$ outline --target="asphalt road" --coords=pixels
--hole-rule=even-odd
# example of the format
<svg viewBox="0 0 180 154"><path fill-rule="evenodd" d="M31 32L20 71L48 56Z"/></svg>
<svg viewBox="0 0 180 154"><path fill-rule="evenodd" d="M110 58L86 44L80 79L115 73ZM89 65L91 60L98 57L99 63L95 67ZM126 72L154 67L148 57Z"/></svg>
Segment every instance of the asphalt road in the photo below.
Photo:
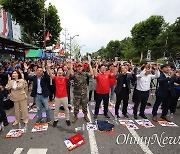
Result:
<svg viewBox="0 0 180 154"><path fill-rule="evenodd" d="M76 123L71 125L70 127L66 126L65 119L60 119L57 127L55 128L52 127L52 122L49 126L47 131L31 133L31 130L37 119L36 117L32 120L30 120L27 131L22 137L13 139L5 139L4 137L10 129L14 128L11 124L6 127L4 131L0 133L0 154L27 154L25 153L32 154L32 153L36 154L40 153L41 154L47 153L48 154L88 154L92 153L107 154L142 154L147 153L160 154L164 153L173 154L179 154L180 148L180 127L163 127L157 123L152 122L152 116L147 114L148 119L156 126L153 128L146 128L140 127L136 122L136 125L140 128L134 131L129 130L125 127L119 124L114 122L114 118L109 112L110 118L111 116L110 122L115 124L115 134L102 134L97 131L93 131L89 132L85 129L86 130L78 132L84 137L86 143L70 152L67 150L65 145L63 141L64 138L68 138L76 134L75 128L81 126L86 123L83 118L78 119ZM149 140L149 144L143 145L130 141L130 139L137 136L142 137L147 137ZM171 120L180 126L180 109L177 109L177 112ZM91 118L93 121L93 115L91 111L95 106L89 106ZM8 116L14 114L13 108L9 111L7 111ZM154 99L151 95L148 101L152 104L154 103ZM104 118L102 114L98 118L103 120ZM53 120L53 110L51 110L51 116ZM135 120L131 114L129 119ZM170 139L175 141L170 143ZM132 103L130 98L129 103ZM31 103L32 99L31 97L30 101ZM71 120L73 115L71 114ZM92 136L94 132L95 136ZM117 144L117 139L118 141L119 144Z"/></svg>

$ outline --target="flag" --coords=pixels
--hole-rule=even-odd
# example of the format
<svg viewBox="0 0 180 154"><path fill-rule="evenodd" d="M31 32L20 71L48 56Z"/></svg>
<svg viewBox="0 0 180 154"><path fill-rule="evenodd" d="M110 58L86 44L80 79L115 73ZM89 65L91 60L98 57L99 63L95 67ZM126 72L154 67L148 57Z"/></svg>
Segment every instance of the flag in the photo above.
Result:
<svg viewBox="0 0 180 154"><path fill-rule="evenodd" d="M48 30L46 37L46 39L44 40L49 41L50 39L50 34Z"/></svg>
<svg viewBox="0 0 180 154"><path fill-rule="evenodd" d="M63 48L60 50L59 51L58 57L59 57L64 54L64 48Z"/></svg>
<svg viewBox="0 0 180 154"><path fill-rule="evenodd" d="M58 43L54 46L54 50L59 49L60 49L60 43Z"/></svg>
<svg viewBox="0 0 180 154"><path fill-rule="evenodd" d="M62 48L60 52L61 55L65 54L64 53L64 48Z"/></svg>

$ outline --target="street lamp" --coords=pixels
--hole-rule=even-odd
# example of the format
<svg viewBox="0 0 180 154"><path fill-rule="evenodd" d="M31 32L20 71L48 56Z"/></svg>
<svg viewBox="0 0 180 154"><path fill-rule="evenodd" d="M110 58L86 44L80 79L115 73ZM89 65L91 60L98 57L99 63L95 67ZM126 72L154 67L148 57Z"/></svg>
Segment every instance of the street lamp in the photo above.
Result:
<svg viewBox="0 0 180 154"><path fill-rule="evenodd" d="M72 41L76 36L80 36L78 35L74 35L72 38L70 35L70 59L72 55Z"/></svg>

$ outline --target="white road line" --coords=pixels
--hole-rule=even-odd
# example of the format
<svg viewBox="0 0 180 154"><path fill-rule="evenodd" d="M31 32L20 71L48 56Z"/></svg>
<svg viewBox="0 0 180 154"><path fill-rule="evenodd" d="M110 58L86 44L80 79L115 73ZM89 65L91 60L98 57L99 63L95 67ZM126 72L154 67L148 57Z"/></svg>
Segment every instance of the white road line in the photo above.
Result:
<svg viewBox="0 0 180 154"><path fill-rule="evenodd" d="M152 151L148 148L144 142L137 142L141 148L145 153L146 154L153 154ZM130 129L128 128L129 131L135 139L137 141L141 141L140 137L134 129Z"/></svg>
<svg viewBox="0 0 180 154"><path fill-rule="evenodd" d="M21 153L23 150L23 148L16 148L15 152L12 154L21 154Z"/></svg>
<svg viewBox="0 0 180 154"><path fill-rule="evenodd" d="M30 151L27 152L27 154L46 154L48 149L40 149L36 148L38 149L32 148L28 150Z"/></svg>
<svg viewBox="0 0 180 154"><path fill-rule="evenodd" d="M88 131L90 146L91 154L99 154L97 145L95 137L94 130L90 130ZM88 117L90 118L90 122L92 122L90 113L89 109L89 105L87 108L88 112Z"/></svg>

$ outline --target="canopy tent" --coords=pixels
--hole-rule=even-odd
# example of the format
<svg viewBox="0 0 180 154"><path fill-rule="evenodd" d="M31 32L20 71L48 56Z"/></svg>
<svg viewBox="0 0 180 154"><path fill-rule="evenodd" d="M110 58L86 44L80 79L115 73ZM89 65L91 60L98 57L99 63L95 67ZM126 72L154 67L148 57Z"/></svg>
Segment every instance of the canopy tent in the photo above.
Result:
<svg viewBox="0 0 180 154"><path fill-rule="evenodd" d="M42 49L36 50L29 49L31 50L26 50L25 53L25 57L28 58L44 58L45 55L43 50Z"/></svg>

